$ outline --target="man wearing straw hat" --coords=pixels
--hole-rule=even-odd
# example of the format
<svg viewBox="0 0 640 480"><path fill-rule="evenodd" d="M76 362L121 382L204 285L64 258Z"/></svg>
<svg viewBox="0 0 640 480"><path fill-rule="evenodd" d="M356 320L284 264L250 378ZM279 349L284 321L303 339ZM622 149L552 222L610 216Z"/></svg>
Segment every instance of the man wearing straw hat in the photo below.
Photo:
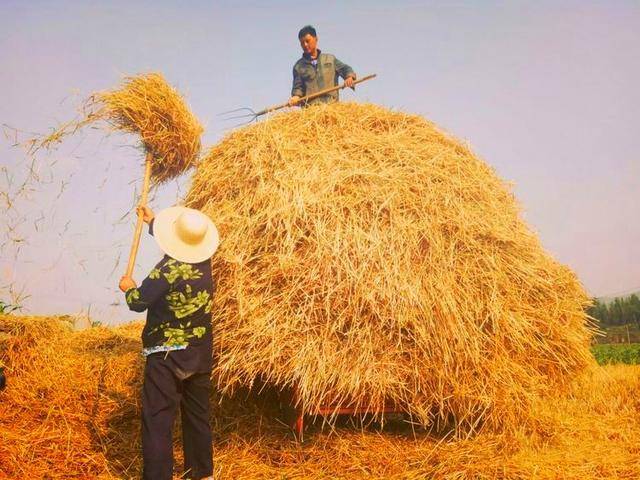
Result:
<svg viewBox="0 0 640 480"><path fill-rule="evenodd" d="M122 276L119 285L131 310L138 312L147 311L147 318L142 334L143 354L146 358L142 396L142 425L143 479L171 480L173 472L172 429L179 404L181 410L185 471L185 478L194 479L213 478L212 439L209 421L209 396L211 388L210 376L212 365L212 330L210 318L214 285L211 273L210 259L218 247L219 239L215 225L207 216L196 210L178 206L163 210L156 217L147 206L138 208L160 248L165 255L138 288L132 277Z"/></svg>
<svg viewBox="0 0 640 480"><path fill-rule="evenodd" d="M299 30L298 37L304 55L296 63L293 68L293 83L289 105L293 106L298 104L301 97L312 94L321 90L338 85L338 77L343 77L346 87L353 88L353 83L356 79L356 75L351 67L337 59L334 55L322 52L317 47L317 34L314 27L308 25ZM320 103L331 103L339 100L338 90L307 101L303 106Z"/></svg>

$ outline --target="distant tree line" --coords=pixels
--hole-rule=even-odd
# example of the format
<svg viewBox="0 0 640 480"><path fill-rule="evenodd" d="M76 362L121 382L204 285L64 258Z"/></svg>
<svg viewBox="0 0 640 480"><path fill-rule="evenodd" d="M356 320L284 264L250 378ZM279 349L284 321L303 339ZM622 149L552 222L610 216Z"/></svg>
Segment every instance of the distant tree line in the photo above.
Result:
<svg viewBox="0 0 640 480"><path fill-rule="evenodd" d="M594 304L588 309L587 313L592 317L598 320L600 326L605 327L634 324L640 328L640 299L637 294L633 294L627 297L617 297L612 301L605 303L595 298Z"/></svg>

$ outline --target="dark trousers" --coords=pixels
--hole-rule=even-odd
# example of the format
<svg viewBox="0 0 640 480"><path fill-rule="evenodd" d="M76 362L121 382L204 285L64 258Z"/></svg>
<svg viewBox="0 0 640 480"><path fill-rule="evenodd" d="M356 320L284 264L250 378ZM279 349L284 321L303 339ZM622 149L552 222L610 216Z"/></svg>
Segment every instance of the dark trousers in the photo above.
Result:
<svg viewBox="0 0 640 480"><path fill-rule="evenodd" d="M185 370L181 358L190 354L186 350L167 353L160 352L149 355L146 360L142 398L142 426L143 478L151 480L172 480L173 469L172 429L179 404L181 411L185 472L185 478L197 480L212 475L213 464L212 453L212 438L209 421L209 396L211 388L210 373Z"/></svg>

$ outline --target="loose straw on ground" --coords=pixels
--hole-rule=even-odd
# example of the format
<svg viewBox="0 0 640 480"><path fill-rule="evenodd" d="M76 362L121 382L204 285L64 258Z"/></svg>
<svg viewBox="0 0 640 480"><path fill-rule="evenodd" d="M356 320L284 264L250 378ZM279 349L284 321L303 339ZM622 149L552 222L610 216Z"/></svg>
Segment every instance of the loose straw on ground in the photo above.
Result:
<svg viewBox="0 0 640 480"><path fill-rule="evenodd" d="M360 428L345 424L319 431L319 424L310 428L302 445L282 421L275 401L255 402L241 390L236 397L212 396L215 476L216 480L239 479L270 480L276 478L302 479L479 480L604 480L640 478L638 443L640 439L640 366L592 367L569 382L567 396L561 392L532 400L532 411L536 421L509 434L485 432L466 440L456 440L444 433L433 435L397 420L387 424L381 432L378 427ZM64 318L0 316L0 360L7 368L8 386L0 395L0 478L97 479L101 480L141 478L139 393L143 362L140 352L141 323L113 328L98 327L76 333ZM177 434L174 449L178 456L182 449Z"/></svg>

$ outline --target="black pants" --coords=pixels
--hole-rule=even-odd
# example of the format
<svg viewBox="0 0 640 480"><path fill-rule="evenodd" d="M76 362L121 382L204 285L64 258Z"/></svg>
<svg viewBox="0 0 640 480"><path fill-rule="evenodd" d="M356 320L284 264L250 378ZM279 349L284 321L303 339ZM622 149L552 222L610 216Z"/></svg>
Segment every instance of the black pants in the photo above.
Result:
<svg viewBox="0 0 640 480"><path fill-rule="evenodd" d="M160 352L149 355L146 360L142 400L142 438L143 460L143 478L151 480L172 480L173 470L172 429L179 404L181 411L185 472L185 478L197 480L212 475L213 464L212 453L212 438L209 421L209 396L211 388L210 372L190 371L184 367L193 364L188 357L192 352L184 351L175 351L168 354Z"/></svg>

